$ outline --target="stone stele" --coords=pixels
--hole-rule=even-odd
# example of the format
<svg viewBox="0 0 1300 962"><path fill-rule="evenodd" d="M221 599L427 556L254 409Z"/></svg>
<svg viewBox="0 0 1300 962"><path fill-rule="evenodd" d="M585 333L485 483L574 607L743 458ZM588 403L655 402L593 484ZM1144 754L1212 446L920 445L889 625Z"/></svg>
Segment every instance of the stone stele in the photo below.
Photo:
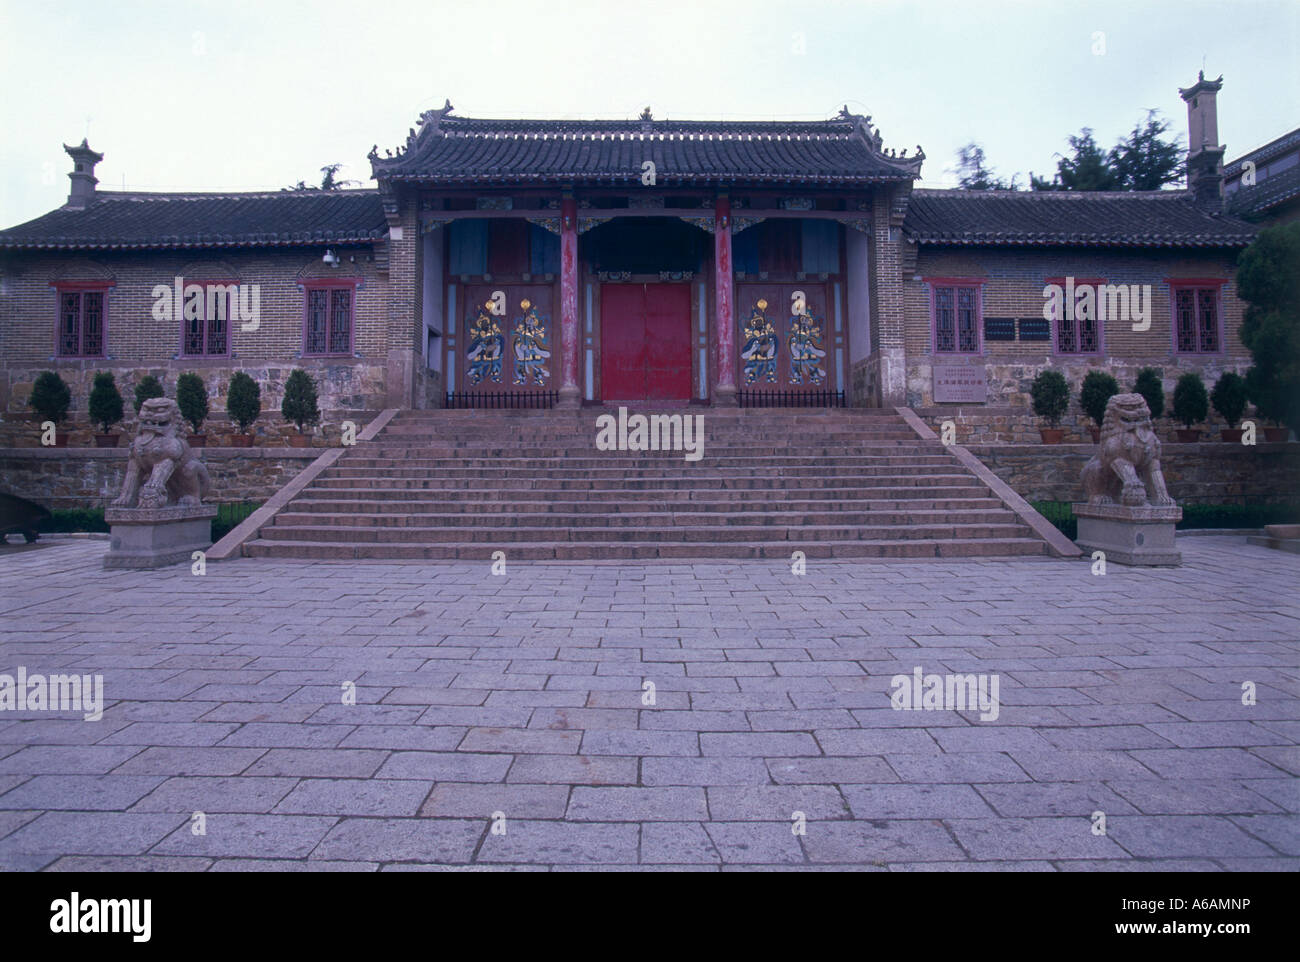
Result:
<svg viewBox="0 0 1300 962"><path fill-rule="evenodd" d="M217 515L216 506L202 504L210 489L210 477L205 465L195 456L181 434L181 416L175 400L155 397L142 405L136 436L129 450L127 468L120 496L105 510L105 520L111 525L110 548L104 559L104 568L150 569L190 560L193 552L211 547L211 519Z"/></svg>
<svg viewBox="0 0 1300 962"><path fill-rule="evenodd" d="M1181 553L1176 546L1175 527L1183 513L1168 493L1160 465L1161 446L1151 424L1149 409L1142 395L1134 393L1111 396L1102 423L1100 451L1083 467L1082 480L1087 503L1073 505L1073 512L1078 521L1077 545L1089 553L1102 550L1107 561L1139 566L1175 566L1181 564Z"/></svg>

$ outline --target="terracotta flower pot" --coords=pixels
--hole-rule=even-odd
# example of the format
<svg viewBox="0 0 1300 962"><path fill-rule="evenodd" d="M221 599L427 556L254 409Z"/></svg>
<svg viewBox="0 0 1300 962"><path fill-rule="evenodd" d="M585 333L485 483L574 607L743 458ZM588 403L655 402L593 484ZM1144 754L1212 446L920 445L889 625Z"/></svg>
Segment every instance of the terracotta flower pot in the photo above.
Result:
<svg viewBox="0 0 1300 962"><path fill-rule="evenodd" d="M115 433L109 433L101 434L97 433L95 436L95 446L98 448L117 448L120 435Z"/></svg>
<svg viewBox="0 0 1300 962"><path fill-rule="evenodd" d="M1286 443L1289 437L1289 429L1284 427L1263 427L1264 440L1269 443Z"/></svg>
<svg viewBox="0 0 1300 962"><path fill-rule="evenodd" d="M1064 429L1058 428L1040 428L1040 435L1043 444L1061 444L1064 436Z"/></svg>
<svg viewBox="0 0 1300 962"><path fill-rule="evenodd" d="M1240 444L1244 433L1244 429L1221 429L1221 441Z"/></svg>
<svg viewBox="0 0 1300 962"><path fill-rule="evenodd" d="M1179 443L1195 443L1199 441L1201 433L1199 429L1191 428L1180 428L1175 431L1177 439Z"/></svg>
<svg viewBox="0 0 1300 962"><path fill-rule="evenodd" d="M302 434L293 434L288 437L289 446L297 448L306 448L311 446L311 436Z"/></svg>
<svg viewBox="0 0 1300 962"><path fill-rule="evenodd" d="M56 430L54 442L54 447L63 448L68 446L69 436L68 432Z"/></svg>
<svg viewBox="0 0 1300 962"><path fill-rule="evenodd" d="M228 437L228 446L247 448L253 446L253 434L233 434Z"/></svg>
<svg viewBox="0 0 1300 962"><path fill-rule="evenodd" d="M191 434L188 439L188 442L191 447L197 447L201 448L206 447L207 436L204 434Z"/></svg>

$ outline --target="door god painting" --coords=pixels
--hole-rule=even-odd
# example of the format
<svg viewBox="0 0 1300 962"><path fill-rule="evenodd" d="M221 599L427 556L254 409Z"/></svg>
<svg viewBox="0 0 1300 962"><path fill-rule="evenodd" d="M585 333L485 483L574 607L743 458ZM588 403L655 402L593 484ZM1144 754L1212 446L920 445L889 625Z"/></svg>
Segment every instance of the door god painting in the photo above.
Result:
<svg viewBox="0 0 1300 962"><path fill-rule="evenodd" d="M519 303L525 314L517 318L512 338L512 345L514 356L514 385L527 385L531 377L533 385L544 385L551 375L544 362L552 355L547 348L546 318L539 316L535 305L526 298Z"/></svg>
<svg viewBox="0 0 1300 962"><path fill-rule="evenodd" d="M772 324L766 315L768 303L765 299L759 299L752 309L750 317L744 326L743 332L745 340L740 356L744 363L743 373L747 384L751 384L765 377L767 381L774 383L778 380L777 359L779 348L779 339Z"/></svg>

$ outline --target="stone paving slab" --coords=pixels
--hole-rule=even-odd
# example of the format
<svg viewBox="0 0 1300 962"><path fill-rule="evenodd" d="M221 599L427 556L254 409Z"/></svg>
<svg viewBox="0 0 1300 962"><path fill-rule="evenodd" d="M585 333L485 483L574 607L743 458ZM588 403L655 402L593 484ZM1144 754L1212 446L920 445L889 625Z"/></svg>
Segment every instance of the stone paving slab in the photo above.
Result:
<svg viewBox="0 0 1300 962"><path fill-rule="evenodd" d="M150 572L100 571L104 542L80 541L0 555L0 673L102 675L103 719L87 722L81 710L0 710L0 869L57 871L816 870L907 871L1297 871L1300 854L1300 559L1223 536L1182 539L1183 567L1142 570L1058 560L813 562L797 577L784 562L522 564L494 577L489 562L340 564L239 559L211 565L201 578L184 566ZM947 685L999 681L997 719L964 702L899 711L890 698L919 671Z"/></svg>

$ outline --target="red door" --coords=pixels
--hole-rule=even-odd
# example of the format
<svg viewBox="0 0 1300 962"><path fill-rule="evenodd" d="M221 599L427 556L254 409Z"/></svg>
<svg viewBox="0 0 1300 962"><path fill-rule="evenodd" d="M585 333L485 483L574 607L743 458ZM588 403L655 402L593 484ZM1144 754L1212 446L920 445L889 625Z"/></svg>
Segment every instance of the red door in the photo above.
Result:
<svg viewBox="0 0 1300 962"><path fill-rule="evenodd" d="M601 314L601 393L604 402L642 400L689 400L691 392L690 290L688 285L670 284L613 284L602 287Z"/></svg>

